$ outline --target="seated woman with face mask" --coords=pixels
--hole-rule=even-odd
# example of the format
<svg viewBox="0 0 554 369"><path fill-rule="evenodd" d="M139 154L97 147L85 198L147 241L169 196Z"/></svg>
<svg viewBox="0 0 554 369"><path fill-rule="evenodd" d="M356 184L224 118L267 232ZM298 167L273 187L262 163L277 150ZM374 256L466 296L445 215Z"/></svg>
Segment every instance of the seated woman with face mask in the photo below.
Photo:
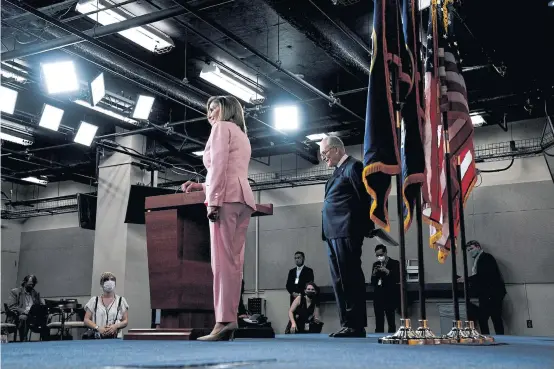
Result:
<svg viewBox="0 0 554 369"><path fill-rule="evenodd" d="M320 315L318 297L319 288L317 286L313 281L306 284L304 295L297 296L293 302L289 310L289 325L284 333L320 333L322 328L323 324L320 320Z"/></svg>
<svg viewBox="0 0 554 369"><path fill-rule="evenodd" d="M104 339L117 338L121 329L127 326L128 322L128 311L129 307L125 298L115 294L116 278L111 272L104 272L100 278L100 282L103 292L100 296L92 297L86 305L84 323L90 329L83 335L83 339Z"/></svg>

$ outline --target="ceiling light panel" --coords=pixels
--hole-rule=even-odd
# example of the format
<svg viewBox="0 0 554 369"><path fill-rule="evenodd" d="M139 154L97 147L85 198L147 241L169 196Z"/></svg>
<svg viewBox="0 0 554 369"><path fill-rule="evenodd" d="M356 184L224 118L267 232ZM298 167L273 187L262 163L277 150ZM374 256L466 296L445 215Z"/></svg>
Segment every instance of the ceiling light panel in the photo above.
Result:
<svg viewBox="0 0 554 369"><path fill-rule="evenodd" d="M280 106L274 108L274 124L276 129L283 130L290 130L297 129L299 121L298 112L298 106Z"/></svg>
<svg viewBox="0 0 554 369"><path fill-rule="evenodd" d="M61 62L46 63L41 65L46 82L47 91L51 94L55 94L71 92L79 90L79 84L75 68L73 61L65 61Z"/></svg>
<svg viewBox="0 0 554 369"><path fill-rule="evenodd" d="M120 35L140 46L152 52L163 53L170 51L174 46L173 41L164 33L149 25L137 27L119 32ZM132 18L135 16L121 8L114 8L101 11L93 14L89 14L87 17L100 24L107 25L121 22ZM80 0L76 7L77 12L84 14L104 9L115 4L111 2L102 0Z"/></svg>
<svg viewBox="0 0 554 369"><path fill-rule="evenodd" d="M226 73L221 71L219 67L212 65L208 65L203 68L199 76L206 81L236 97L248 103L251 103L257 100L265 100L264 96L257 91L238 81Z"/></svg>
<svg viewBox="0 0 554 369"><path fill-rule="evenodd" d="M3 86L0 86L0 111L5 113L12 114L14 113L18 95L18 92Z"/></svg>
<svg viewBox="0 0 554 369"><path fill-rule="evenodd" d="M98 127L89 123L82 121L79 127L77 134L75 135L74 142L87 146L90 146L96 134Z"/></svg>
<svg viewBox="0 0 554 369"><path fill-rule="evenodd" d="M39 126L55 131L58 131L60 124L64 114L64 110L55 107L47 104L45 104L43 110L40 121L39 122Z"/></svg>

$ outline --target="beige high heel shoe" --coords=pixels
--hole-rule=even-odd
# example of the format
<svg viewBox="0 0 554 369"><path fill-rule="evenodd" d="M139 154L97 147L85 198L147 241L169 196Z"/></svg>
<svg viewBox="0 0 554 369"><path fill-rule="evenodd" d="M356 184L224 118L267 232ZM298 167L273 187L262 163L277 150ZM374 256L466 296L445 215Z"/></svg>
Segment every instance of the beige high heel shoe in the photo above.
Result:
<svg viewBox="0 0 554 369"><path fill-rule="evenodd" d="M234 340L234 333L238 326L236 322L226 324L220 331L216 332L218 333L211 334L197 338L198 341L230 341Z"/></svg>

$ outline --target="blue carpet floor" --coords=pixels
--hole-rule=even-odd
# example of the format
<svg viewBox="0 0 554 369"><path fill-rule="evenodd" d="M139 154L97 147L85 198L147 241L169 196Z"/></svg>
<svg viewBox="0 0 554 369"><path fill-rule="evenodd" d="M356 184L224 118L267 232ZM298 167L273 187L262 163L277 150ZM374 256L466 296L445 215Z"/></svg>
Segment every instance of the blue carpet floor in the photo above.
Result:
<svg viewBox="0 0 554 369"><path fill-rule="evenodd" d="M296 368L300 369L311 368L343 368L347 369L364 368L384 369L388 368L463 369L501 369L531 368L554 369L554 338L538 337L496 337L498 345L485 347L445 345L437 346L406 346L377 344L378 335L369 334L368 338L334 339L321 335L279 336L275 339L240 339L230 342L162 341L80 341L13 343L1 345L1 369L53 368L75 369L192 368L224 369L229 368L258 368L267 369Z"/></svg>

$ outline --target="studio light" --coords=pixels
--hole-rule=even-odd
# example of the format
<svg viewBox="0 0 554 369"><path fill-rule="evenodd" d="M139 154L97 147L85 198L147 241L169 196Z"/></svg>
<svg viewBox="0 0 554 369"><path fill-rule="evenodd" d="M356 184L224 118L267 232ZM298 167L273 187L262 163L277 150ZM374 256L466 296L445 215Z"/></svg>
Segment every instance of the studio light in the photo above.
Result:
<svg viewBox="0 0 554 369"><path fill-rule="evenodd" d="M89 123L82 121L80 125L76 135L75 134L74 142L87 146L90 146L96 134L98 127Z"/></svg>
<svg viewBox="0 0 554 369"><path fill-rule="evenodd" d="M3 132L0 132L0 139L3 140L18 144L24 146L30 146L34 143L31 137L28 138L22 137L17 136Z"/></svg>
<svg viewBox="0 0 554 369"><path fill-rule="evenodd" d="M79 83L73 61L65 61L63 62L58 62L42 64L42 69L46 82L48 93L53 94L71 92L79 90Z"/></svg>
<svg viewBox="0 0 554 369"><path fill-rule="evenodd" d="M139 126L139 122L133 119L124 116L107 109L105 109L99 106L93 106L89 103L85 101L81 100L74 100L75 103L88 108L92 110L94 110L98 112L125 122L131 124Z"/></svg>
<svg viewBox="0 0 554 369"><path fill-rule="evenodd" d="M173 41L164 33L149 25L137 27L119 32L120 35L142 47L152 52L163 53L170 51L174 46ZM135 16L121 8L114 8L105 10L92 14L86 15L91 19L103 25L108 25L124 21L132 18ZM103 0L80 0L76 7L77 12L84 14L104 9L116 3Z"/></svg>
<svg viewBox="0 0 554 369"><path fill-rule="evenodd" d="M48 184L48 180L47 177L43 176L40 178L29 176L31 177L27 177L20 179L23 181L24 181L28 182L45 186Z"/></svg>
<svg viewBox="0 0 554 369"><path fill-rule="evenodd" d="M100 73L90 84L90 90L92 101L92 106L96 106L105 95L106 93L105 88L104 77L103 73Z"/></svg>
<svg viewBox="0 0 554 369"><path fill-rule="evenodd" d="M155 98L150 96L139 95L138 99L135 106L132 116L137 119L147 120L150 114Z"/></svg>
<svg viewBox="0 0 554 369"><path fill-rule="evenodd" d="M229 75L223 72L216 65L207 65L202 70L199 77L219 88L248 103L258 100L264 100L265 98L257 91L245 85Z"/></svg>
<svg viewBox="0 0 554 369"><path fill-rule="evenodd" d="M295 106L282 106L274 108L274 124L277 129L282 130L292 130L298 128L298 108Z"/></svg>
<svg viewBox="0 0 554 369"><path fill-rule="evenodd" d="M55 131L58 131L58 129L65 111L63 110L47 104L45 104L43 110L40 121L39 122L39 126Z"/></svg>
<svg viewBox="0 0 554 369"><path fill-rule="evenodd" d="M470 116L473 126L478 127L484 125L486 122L482 115L478 114L470 114Z"/></svg>
<svg viewBox="0 0 554 369"><path fill-rule="evenodd" d="M13 114L15 110L15 107L18 95L17 91L7 88L3 86L0 86L0 108L1 112L4 112L9 114Z"/></svg>
<svg viewBox="0 0 554 369"><path fill-rule="evenodd" d="M202 156L204 155L204 151L196 151L191 153L194 155L197 156Z"/></svg>

